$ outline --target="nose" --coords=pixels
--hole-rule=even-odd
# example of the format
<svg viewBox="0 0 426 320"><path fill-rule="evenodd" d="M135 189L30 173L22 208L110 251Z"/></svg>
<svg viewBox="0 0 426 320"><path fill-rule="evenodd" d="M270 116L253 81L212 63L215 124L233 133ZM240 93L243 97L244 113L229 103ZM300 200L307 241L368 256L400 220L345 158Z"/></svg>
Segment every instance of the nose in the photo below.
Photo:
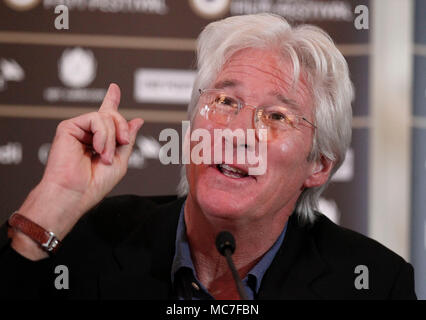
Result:
<svg viewBox="0 0 426 320"><path fill-rule="evenodd" d="M245 142L241 147L244 147L245 149L252 150L255 146L256 142L258 139L255 127L254 120L254 116L255 108L250 106L244 106L234 118L228 123L227 128L234 132L242 130ZM237 147L237 140L236 135L233 139L232 144L234 148ZM229 139L225 137L226 143L230 143ZM250 135L249 129L254 131Z"/></svg>
<svg viewBox="0 0 426 320"><path fill-rule="evenodd" d="M245 130L248 129L255 129L254 122L253 117L254 119L254 111L255 111L254 107L248 106L247 105L242 108L234 118L228 123L227 127L232 130L241 129Z"/></svg>

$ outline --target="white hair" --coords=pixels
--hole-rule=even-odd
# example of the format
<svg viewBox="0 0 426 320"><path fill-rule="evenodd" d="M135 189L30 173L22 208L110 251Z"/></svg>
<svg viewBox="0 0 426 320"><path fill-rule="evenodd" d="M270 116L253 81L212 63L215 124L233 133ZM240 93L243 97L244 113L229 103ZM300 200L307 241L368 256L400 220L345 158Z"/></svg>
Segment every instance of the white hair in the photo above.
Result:
<svg viewBox="0 0 426 320"><path fill-rule="evenodd" d="M235 16L211 23L205 27L198 39L197 53L198 61L198 71L194 84L191 100L188 106L188 115L191 122L194 117L199 96L198 88L208 88L216 78L228 58L238 51L245 48L259 48L276 50L283 58L290 58L293 66L293 78L296 85L301 71L306 78L307 84L314 102L314 121L317 127L312 143L312 148L307 161L316 161L324 156L335 163L327 182L323 185L318 187L306 188L299 197L295 210L303 222L313 222L316 216L315 211L320 196L328 184L332 175L336 172L344 160L351 138L352 109L351 104L354 96L354 92L346 61L328 34L318 27L307 25L293 27L283 18L276 15L263 13L253 15ZM188 185L184 166L183 165L178 190L179 197L188 193Z"/></svg>

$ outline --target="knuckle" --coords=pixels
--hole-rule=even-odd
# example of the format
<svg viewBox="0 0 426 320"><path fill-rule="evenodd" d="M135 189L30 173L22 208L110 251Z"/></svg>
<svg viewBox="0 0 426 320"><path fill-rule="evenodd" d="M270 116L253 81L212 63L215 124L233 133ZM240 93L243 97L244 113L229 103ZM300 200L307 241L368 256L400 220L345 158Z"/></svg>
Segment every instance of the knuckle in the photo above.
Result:
<svg viewBox="0 0 426 320"><path fill-rule="evenodd" d="M99 120L101 121L105 119L105 113L101 112L97 111L99 112L93 112L93 115L94 119Z"/></svg>
<svg viewBox="0 0 426 320"><path fill-rule="evenodd" d="M90 118L91 124L91 128L92 132L106 131L105 130L105 126L103 121L95 112L93 115L92 113Z"/></svg>
<svg viewBox="0 0 426 320"><path fill-rule="evenodd" d="M109 124L114 121L113 120L112 115L108 112L98 112L100 118L104 121L105 121L105 123Z"/></svg>
<svg viewBox="0 0 426 320"><path fill-rule="evenodd" d="M60 130L64 128L65 127L68 120L64 120L60 121L57 127L58 130Z"/></svg>
<svg viewBox="0 0 426 320"><path fill-rule="evenodd" d="M100 113L97 113L95 119L95 120L98 124L100 128L105 131L109 131L110 129L110 118L108 115Z"/></svg>
<svg viewBox="0 0 426 320"><path fill-rule="evenodd" d="M113 114L116 118L122 121L125 121L125 119L121 113L117 111L114 111Z"/></svg>
<svg viewBox="0 0 426 320"><path fill-rule="evenodd" d="M97 111L99 112L94 112L96 113L96 117L99 119L104 120L108 117L108 113L101 111Z"/></svg>
<svg viewBox="0 0 426 320"><path fill-rule="evenodd" d="M95 122L100 122L98 121L102 119L100 117L98 113L99 112L91 112L88 114L87 115L90 120L90 121Z"/></svg>
<svg viewBox="0 0 426 320"><path fill-rule="evenodd" d="M127 122L121 114L117 112L113 112L112 115L114 120L120 128L125 128L127 124Z"/></svg>
<svg viewBox="0 0 426 320"><path fill-rule="evenodd" d="M56 133L60 133L66 130L69 126L70 120L63 120L57 125L56 132Z"/></svg>

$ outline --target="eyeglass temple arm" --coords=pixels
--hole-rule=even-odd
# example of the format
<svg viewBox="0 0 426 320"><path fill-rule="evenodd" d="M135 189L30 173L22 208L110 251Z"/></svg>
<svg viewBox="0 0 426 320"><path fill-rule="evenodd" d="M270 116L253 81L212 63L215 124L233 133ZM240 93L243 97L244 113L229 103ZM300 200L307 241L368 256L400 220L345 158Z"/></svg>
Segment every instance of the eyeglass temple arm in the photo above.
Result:
<svg viewBox="0 0 426 320"><path fill-rule="evenodd" d="M305 118L306 117L301 116L302 120L306 121L308 123L316 129L317 129L317 126Z"/></svg>

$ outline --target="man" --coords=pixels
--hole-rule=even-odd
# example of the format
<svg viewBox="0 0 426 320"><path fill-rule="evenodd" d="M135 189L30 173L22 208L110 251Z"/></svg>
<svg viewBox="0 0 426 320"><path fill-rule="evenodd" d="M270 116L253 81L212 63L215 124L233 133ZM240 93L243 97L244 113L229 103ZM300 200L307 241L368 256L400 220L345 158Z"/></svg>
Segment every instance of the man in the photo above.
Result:
<svg viewBox="0 0 426 320"><path fill-rule="evenodd" d="M215 248L215 238L220 231L229 230L235 238L237 246L233 258L247 296L251 299L415 299L412 267L401 258L374 241L335 225L322 215L314 211L319 196L344 159L351 138L351 104L353 93L346 62L329 37L320 29L310 26L292 27L282 18L268 14L230 17L208 25L199 37L198 54L198 73L188 110L192 131L201 129L213 136L216 129L255 130L256 139L240 141L224 136L221 149L215 147L219 142L211 140L211 151L220 161L197 164L191 160L180 186L183 197L165 204L165 199L122 196L101 201L125 174L129 156L143 119L127 121L117 112L121 93L116 85L111 85L99 111L61 122L57 130L43 178L9 222L11 242L3 244L0 264L3 287L2 294L33 297L65 296L71 298L222 299L238 299L239 295L226 261ZM235 150L259 151L263 142L268 150L258 161L266 166L266 172L258 175L248 174L256 164L223 161L222 151L228 144ZM55 254L49 256L46 249L57 249L56 241L48 241L47 247L42 247L33 231L36 225L53 233L62 244ZM56 266L65 266L69 272L69 290L59 290L54 286ZM359 266L367 271L361 282L357 277ZM195 148L194 142L189 141L191 150Z"/></svg>

